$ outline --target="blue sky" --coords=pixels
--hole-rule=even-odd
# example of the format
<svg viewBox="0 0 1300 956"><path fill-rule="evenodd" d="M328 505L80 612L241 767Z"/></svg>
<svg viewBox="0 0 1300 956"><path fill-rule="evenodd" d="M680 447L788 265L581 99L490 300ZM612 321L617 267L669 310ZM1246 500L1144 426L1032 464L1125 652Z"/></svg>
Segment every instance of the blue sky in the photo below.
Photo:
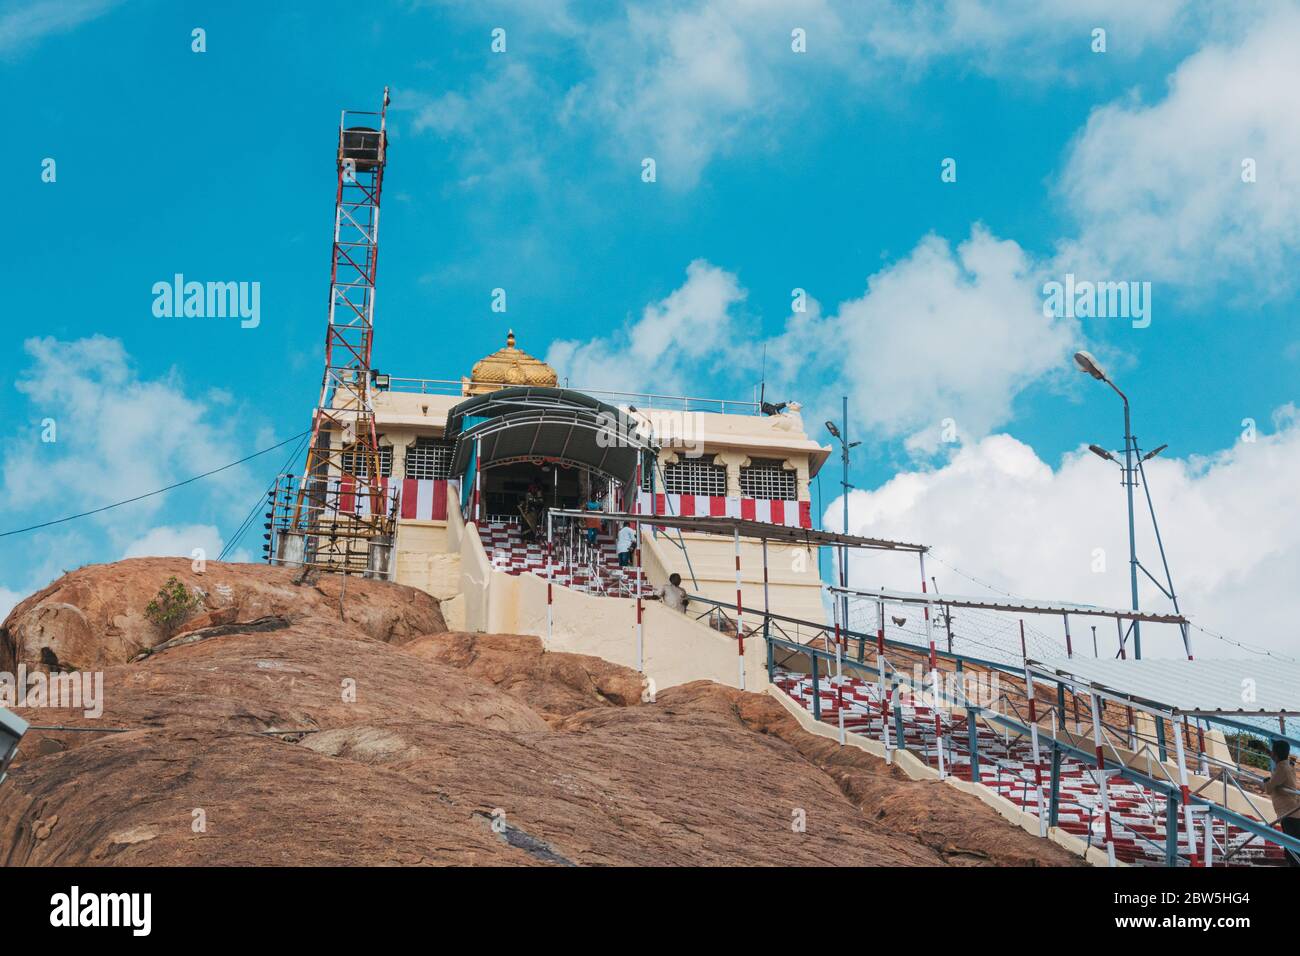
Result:
<svg viewBox="0 0 1300 956"><path fill-rule="evenodd" d="M339 109L376 109L383 86L393 88L376 315L376 364L397 375L455 378L503 341L505 327L579 383L748 398L767 344L769 393L803 402L811 426L850 393L863 451L855 463L854 527L930 541L957 566L1012 591L1125 604L1121 492L1109 465L1079 456L1082 443L1122 444L1116 398L1069 366L1074 348L1091 348L1130 392L1143 444L1171 446L1154 489L1190 600L1213 628L1277 650L1294 646L1294 608L1262 609L1300 567L1292 503L1275 482L1300 460L1293 419L1300 341L1293 314L1300 129L1285 96L1297 77L1275 48L1300 35L1291 3L1239 4L1228 14L1194 2L1064 4L953 0L920 4L701 0L663 5L394 3L224 4L18 0L0 5L0 77L21 121L2 156L12 222L4 258L13 346L0 353L6 445L0 531L99 505L232 460L302 430L319 386ZM195 488L40 533L0 538L0 595L11 601L80 563L225 541L283 459L272 454ZM1152 282L1152 325L1137 330L1125 319L1050 320L1039 312L1042 282L1071 272L1093 279ZM154 317L150 287L180 271L191 279L260 282L261 323ZM816 300L810 314L791 316L792 288ZM507 316L489 310L494 287L508 290ZM1085 557L1107 548L1111 570L1099 575ZM956 421L958 442L935 439L945 418ZM58 421L58 442L40 442L44 418ZM1257 160L1258 182L1240 181L1244 157ZM656 158L657 182L641 181L642 158ZM791 51L791 29L807 31L807 53ZM940 181L944 158L957 160L957 182ZM191 52L193 28L206 30L206 53ZM506 30L506 52L491 52L492 29ZM1242 443L1245 418L1258 421L1258 440ZM44 158L56 160L56 182L41 181ZM1092 51L1094 28L1106 29L1106 52ZM827 474L821 504L838 514Z"/></svg>

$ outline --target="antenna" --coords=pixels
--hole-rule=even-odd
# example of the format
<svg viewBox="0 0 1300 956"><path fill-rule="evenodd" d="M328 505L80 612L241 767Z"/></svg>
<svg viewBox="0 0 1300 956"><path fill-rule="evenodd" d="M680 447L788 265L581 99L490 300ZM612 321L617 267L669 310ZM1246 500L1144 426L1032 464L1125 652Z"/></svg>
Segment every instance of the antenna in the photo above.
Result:
<svg viewBox="0 0 1300 956"><path fill-rule="evenodd" d="M347 574L386 570L395 519L382 470L373 406L376 373L372 365L373 330L380 202L387 149L386 113L390 93L385 86L380 112L341 111L336 157L337 181L323 381L313 421L305 468L295 494L289 481L282 500L293 500L292 512L277 523L280 534L301 535L302 545L270 551L286 563L302 564ZM380 563L372 554L374 543L386 550Z"/></svg>

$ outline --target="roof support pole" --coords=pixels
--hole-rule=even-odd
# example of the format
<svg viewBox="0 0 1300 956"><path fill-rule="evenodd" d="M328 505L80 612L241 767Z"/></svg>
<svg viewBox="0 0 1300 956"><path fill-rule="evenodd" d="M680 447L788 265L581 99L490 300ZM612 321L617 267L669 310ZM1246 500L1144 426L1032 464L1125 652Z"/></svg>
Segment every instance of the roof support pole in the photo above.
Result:
<svg viewBox="0 0 1300 956"><path fill-rule="evenodd" d="M1178 856L1178 802L1172 793L1166 797L1166 805L1165 824L1166 832L1165 863L1167 867L1176 867Z"/></svg>
<svg viewBox="0 0 1300 956"><path fill-rule="evenodd" d="M886 751L886 758L888 762L892 762L888 712L889 698L886 682L886 674L884 625L885 617L884 604L883 600L876 601L878 615L877 646L878 692L880 709L882 736L882 741Z"/></svg>
<svg viewBox="0 0 1300 956"><path fill-rule="evenodd" d="M815 721L820 722L821 718L820 695L820 688L819 659L816 653L810 654L811 660L811 678L812 712Z"/></svg>
<svg viewBox="0 0 1300 956"><path fill-rule="evenodd" d="M1186 835L1188 840L1188 849L1192 864L1196 866L1197 847L1187 768L1181 734L1175 733L1174 738L1180 785L1181 802L1184 810Z"/></svg>
<svg viewBox="0 0 1300 956"><path fill-rule="evenodd" d="M1069 614L1063 614L1065 639L1067 654L1067 658L1073 658L1072 642L1070 631L1069 618Z"/></svg>
<svg viewBox="0 0 1300 956"><path fill-rule="evenodd" d="M1108 774L1105 766L1103 736L1099 699L1095 693L1089 693L1093 726L1093 733L1097 765L1097 777L1102 806L1104 833L1108 858L1112 867L1114 864L1114 855L1113 834L1110 813L1108 789Z"/></svg>
<svg viewBox="0 0 1300 956"><path fill-rule="evenodd" d="M1059 823L1060 789L1062 753L1057 742L1053 738L1052 745L1052 760L1050 778L1050 794L1048 824L1049 828L1056 828Z"/></svg>
<svg viewBox="0 0 1300 956"><path fill-rule="evenodd" d="M927 642L929 650L930 673L933 698L932 702L934 719L939 778L943 779L946 775L943 744L942 723L940 708L941 698L941 687L938 669L931 611L932 599L923 606ZM918 555L920 567L922 594L928 594L925 564L925 554L922 550Z"/></svg>
<svg viewBox="0 0 1300 956"><path fill-rule="evenodd" d="M745 690L745 670L742 591L741 578L740 537L738 528L733 530L735 560L737 644L738 648L739 681L738 685L741 690Z"/></svg>
<svg viewBox="0 0 1300 956"><path fill-rule="evenodd" d="M1040 823L1040 837L1046 836L1046 823L1044 811L1044 799L1042 775L1042 767L1040 751L1034 680L1027 667L1025 671L1025 680L1033 762L1034 781L1038 816Z"/></svg>
<svg viewBox="0 0 1300 956"><path fill-rule="evenodd" d="M764 613L763 635L766 641L770 636L770 627L771 623L770 615L769 579L768 546L767 537L762 538L763 583Z"/></svg>
<svg viewBox="0 0 1300 956"><path fill-rule="evenodd" d="M547 538L546 555L547 577L547 622L546 641L544 645L544 650L549 650L553 645L553 588L554 568L553 545L553 517L548 511L547 520Z"/></svg>
<svg viewBox="0 0 1300 956"><path fill-rule="evenodd" d="M905 742L904 727L902 715L901 682L895 679L892 692L893 704L893 712L897 745L898 749L905 749Z"/></svg>
<svg viewBox="0 0 1300 956"><path fill-rule="evenodd" d="M636 623L635 627L637 670L644 673L643 613L643 585L644 575L642 551L643 544L642 535L642 522L637 522L636 563Z"/></svg>
<svg viewBox="0 0 1300 956"><path fill-rule="evenodd" d="M981 782L978 748L978 708L973 706L968 699L966 703L967 718L968 744L970 752L971 768L971 780L976 783Z"/></svg>

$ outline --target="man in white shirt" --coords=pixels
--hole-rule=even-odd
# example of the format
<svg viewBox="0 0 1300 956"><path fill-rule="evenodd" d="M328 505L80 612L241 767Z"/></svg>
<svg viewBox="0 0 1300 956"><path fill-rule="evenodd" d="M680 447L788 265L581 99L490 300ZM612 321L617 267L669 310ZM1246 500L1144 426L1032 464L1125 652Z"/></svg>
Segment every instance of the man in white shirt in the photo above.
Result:
<svg viewBox="0 0 1300 956"><path fill-rule="evenodd" d="M669 578L668 584L664 587L662 600L665 606L673 610L685 613L688 601L685 590L681 586L681 576L677 573L672 573Z"/></svg>
<svg viewBox="0 0 1300 956"><path fill-rule="evenodd" d="M630 523L624 523L617 536L616 543L616 548L618 556L618 564L620 568L630 567L633 563L633 557L636 545L637 533Z"/></svg>

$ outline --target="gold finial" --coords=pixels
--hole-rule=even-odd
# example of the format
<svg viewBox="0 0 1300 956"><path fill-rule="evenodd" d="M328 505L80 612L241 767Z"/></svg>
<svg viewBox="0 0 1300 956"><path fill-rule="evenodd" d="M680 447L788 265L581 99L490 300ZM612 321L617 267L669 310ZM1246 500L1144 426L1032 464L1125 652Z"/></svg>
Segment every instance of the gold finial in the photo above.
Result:
<svg viewBox="0 0 1300 956"><path fill-rule="evenodd" d="M525 385L555 387L557 383L557 375L553 368L516 347L515 336L512 329L507 334L506 347L482 359L473 366L469 380L465 385L465 394L479 394L499 388L515 385Z"/></svg>

